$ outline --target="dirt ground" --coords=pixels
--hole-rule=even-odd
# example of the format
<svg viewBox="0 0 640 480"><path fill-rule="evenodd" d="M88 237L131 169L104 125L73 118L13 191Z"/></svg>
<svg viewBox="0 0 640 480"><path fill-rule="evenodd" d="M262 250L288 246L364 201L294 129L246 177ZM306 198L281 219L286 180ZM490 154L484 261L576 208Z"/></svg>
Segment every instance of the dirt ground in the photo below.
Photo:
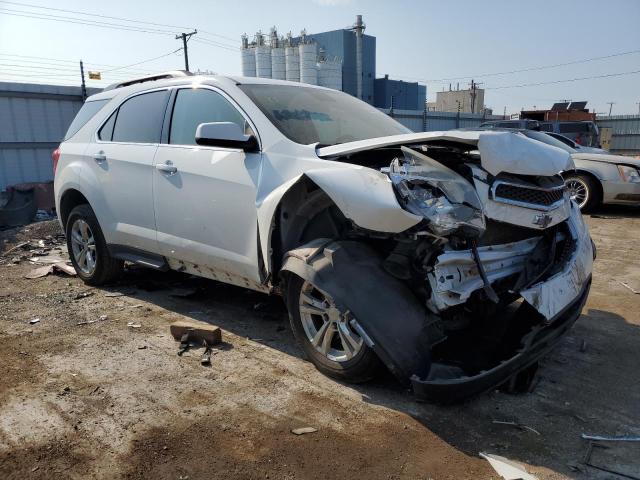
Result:
<svg viewBox="0 0 640 480"><path fill-rule="evenodd" d="M305 361L293 338L281 299L175 273L160 273L132 268L116 286L98 289L87 287L79 279L58 274L31 280L24 278L34 267L28 260L32 253L18 248L0 258L0 479L52 478L285 479L365 478L370 479L478 479L500 478L478 452L497 453L521 464L541 479L585 478L596 479L623 478L582 464L587 445L579 434L640 435L640 296L620 283L640 291L640 209L607 208L587 218L598 250L591 294L580 320L554 351L542 362L534 392L518 396L492 391L459 405L447 407L418 402L387 374L372 384L349 386L324 377ZM204 320L222 327L224 343L215 351L210 368L199 365L201 350L192 350L180 357L169 331L170 322L186 318ZM615 444L593 450L592 464L640 477L640 443ZM0 250L5 252L21 242L59 234L56 222L44 222L0 233ZM318 432L297 436L290 429L309 426ZM518 423L527 429L493 421Z"/></svg>

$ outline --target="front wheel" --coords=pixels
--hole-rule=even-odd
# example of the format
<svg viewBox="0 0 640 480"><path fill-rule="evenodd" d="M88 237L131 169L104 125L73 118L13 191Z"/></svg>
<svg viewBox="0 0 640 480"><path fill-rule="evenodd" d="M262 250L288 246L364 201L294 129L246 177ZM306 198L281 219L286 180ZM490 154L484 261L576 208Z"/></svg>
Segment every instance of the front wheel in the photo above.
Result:
<svg viewBox="0 0 640 480"><path fill-rule="evenodd" d="M356 329L357 321L348 311L344 312L339 310L331 296L310 283L296 276L292 276L287 286L287 303L291 325L295 337L307 356L319 371L329 376L353 383L361 383L373 378L380 365L378 358L371 348L366 345L363 338Z"/></svg>
<svg viewBox="0 0 640 480"><path fill-rule="evenodd" d="M571 199L575 201L581 210L586 212L591 210L600 204L599 191L597 186L592 178L582 174L570 174L565 177L565 184L569 192Z"/></svg>

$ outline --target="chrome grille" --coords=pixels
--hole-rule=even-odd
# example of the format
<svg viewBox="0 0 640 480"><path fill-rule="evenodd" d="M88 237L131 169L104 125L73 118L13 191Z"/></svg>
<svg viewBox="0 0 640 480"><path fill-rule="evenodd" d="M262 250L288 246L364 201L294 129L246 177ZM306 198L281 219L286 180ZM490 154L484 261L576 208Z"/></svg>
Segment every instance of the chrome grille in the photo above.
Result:
<svg viewBox="0 0 640 480"><path fill-rule="evenodd" d="M505 203L509 203L530 208L538 208L549 209L554 207L563 201L566 189L567 188L563 185L552 188L545 188L528 186L499 181L493 185L492 191L494 200Z"/></svg>

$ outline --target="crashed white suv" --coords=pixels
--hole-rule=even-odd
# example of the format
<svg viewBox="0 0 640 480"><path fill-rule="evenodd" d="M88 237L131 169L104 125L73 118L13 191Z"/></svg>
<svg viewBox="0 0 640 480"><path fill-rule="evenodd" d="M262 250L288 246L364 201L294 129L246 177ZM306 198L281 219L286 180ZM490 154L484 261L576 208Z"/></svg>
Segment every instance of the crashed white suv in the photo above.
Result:
<svg viewBox="0 0 640 480"><path fill-rule="evenodd" d="M311 361L324 373L353 382L369 380L381 362L419 397L450 402L509 381L516 385L531 374L539 357L547 352L577 319L589 291L594 249L578 208L570 199L559 172L572 168L569 153L516 133L474 131L413 133L376 109L344 93L320 87L254 78L195 76L174 72L115 85L88 99L54 156L56 204L75 269L84 281L95 286L115 279L127 261L158 269L174 269L263 292L284 295L294 334Z"/></svg>

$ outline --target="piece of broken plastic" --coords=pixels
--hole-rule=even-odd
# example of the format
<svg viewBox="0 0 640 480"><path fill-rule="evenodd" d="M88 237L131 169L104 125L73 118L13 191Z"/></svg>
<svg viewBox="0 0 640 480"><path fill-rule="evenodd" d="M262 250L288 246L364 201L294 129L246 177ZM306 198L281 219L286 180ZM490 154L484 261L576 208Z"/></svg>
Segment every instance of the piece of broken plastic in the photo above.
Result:
<svg viewBox="0 0 640 480"><path fill-rule="evenodd" d="M538 480L537 477L530 474L519 464L501 456L481 452L479 455L487 460L498 474L506 480Z"/></svg>

